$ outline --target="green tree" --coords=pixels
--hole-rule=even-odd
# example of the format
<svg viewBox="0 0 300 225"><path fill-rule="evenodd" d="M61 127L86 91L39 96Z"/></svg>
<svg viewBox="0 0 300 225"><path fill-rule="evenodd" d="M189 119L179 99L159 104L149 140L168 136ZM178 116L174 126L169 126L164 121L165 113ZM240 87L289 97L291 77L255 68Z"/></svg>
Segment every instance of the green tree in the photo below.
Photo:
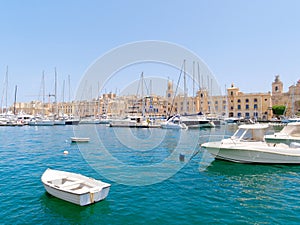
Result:
<svg viewBox="0 0 300 225"><path fill-rule="evenodd" d="M287 106L281 105L274 105L272 108L273 114L278 115L276 116L283 115L284 114L286 107Z"/></svg>

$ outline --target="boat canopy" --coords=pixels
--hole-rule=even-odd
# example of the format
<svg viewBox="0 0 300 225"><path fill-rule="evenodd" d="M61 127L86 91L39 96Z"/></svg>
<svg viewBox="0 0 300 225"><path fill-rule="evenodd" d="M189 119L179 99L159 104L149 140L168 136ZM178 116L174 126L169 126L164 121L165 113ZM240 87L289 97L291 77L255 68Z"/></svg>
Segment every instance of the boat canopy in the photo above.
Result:
<svg viewBox="0 0 300 225"><path fill-rule="evenodd" d="M291 122L293 123L289 123L279 132L280 134L289 135L295 137L300 137L300 122Z"/></svg>
<svg viewBox="0 0 300 225"><path fill-rule="evenodd" d="M266 130L270 127L266 124L253 124L249 125L243 125L239 126L239 128L232 137L232 139L237 139L243 141L264 141L264 136L266 132Z"/></svg>

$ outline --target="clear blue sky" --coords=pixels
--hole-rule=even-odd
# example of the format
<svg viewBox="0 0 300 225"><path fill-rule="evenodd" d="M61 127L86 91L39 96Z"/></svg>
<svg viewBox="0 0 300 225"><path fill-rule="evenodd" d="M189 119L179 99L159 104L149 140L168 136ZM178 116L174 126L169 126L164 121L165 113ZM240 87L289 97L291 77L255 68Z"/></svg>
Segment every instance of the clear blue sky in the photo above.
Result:
<svg viewBox="0 0 300 225"><path fill-rule="evenodd" d="M60 83L58 93L62 92L62 80L67 80L67 76L71 75L72 92L75 92L78 83L86 70L97 58L113 48L130 42L146 40L160 40L175 43L185 47L196 53L209 66L222 88L228 87L233 82L244 92L266 92L271 90L271 84L276 74L280 74L285 90L300 78L300 1L256 0L249 1L237 0L209 0L179 1L173 0L129 1L62 1L54 0L48 1L30 0L22 1L13 0L0 2L0 78L2 91L7 65L9 72L9 97L12 101L14 85L18 85L18 100L28 101L36 98L40 91L42 71L45 70L47 93L54 90L54 70L56 66Z"/></svg>

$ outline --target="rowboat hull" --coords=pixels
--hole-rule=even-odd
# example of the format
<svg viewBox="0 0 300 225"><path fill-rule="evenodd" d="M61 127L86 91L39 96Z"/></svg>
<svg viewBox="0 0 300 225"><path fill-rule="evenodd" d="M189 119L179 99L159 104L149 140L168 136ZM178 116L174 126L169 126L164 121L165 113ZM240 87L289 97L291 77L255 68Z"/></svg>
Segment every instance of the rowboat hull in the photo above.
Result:
<svg viewBox="0 0 300 225"><path fill-rule="evenodd" d="M90 140L90 138L75 137L71 137L71 141L74 142L89 142Z"/></svg>
<svg viewBox="0 0 300 225"><path fill-rule="evenodd" d="M109 192L110 188L110 184L101 181L86 177L82 175L68 172L48 169L43 174L41 179L45 189L49 194L58 198L78 205L83 206L95 203L100 201L106 198Z"/></svg>

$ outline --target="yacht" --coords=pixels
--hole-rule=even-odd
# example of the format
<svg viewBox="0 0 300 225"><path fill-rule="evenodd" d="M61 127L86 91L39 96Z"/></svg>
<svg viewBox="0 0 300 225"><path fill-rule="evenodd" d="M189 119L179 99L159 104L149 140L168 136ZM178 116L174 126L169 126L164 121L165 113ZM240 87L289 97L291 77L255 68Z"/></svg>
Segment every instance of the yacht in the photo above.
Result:
<svg viewBox="0 0 300 225"><path fill-rule="evenodd" d="M216 142L208 142L201 145L202 149L206 150L213 156L217 159L240 163L268 164L300 164L300 144L294 142L289 145L282 143L267 143L264 139L265 134L270 127L266 124L249 124L245 125L241 125L232 137L224 139L220 141Z"/></svg>
<svg viewBox="0 0 300 225"><path fill-rule="evenodd" d="M168 129L188 129L188 128L185 123L183 123L180 117L180 115L173 115L175 116L171 116L168 120L167 118L167 121L161 123L161 128Z"/></svg>
<svg viewBox="0 0 300 225"><path fill-rule="evenodd" d="M197 115L184 115L180 117L182 122L183 123L189 128L210 128L215 127L214 123L208 119L203 115L195 114Z"/></svg>
<svg viewBox="0 0 300 225"><path fill-rule="evenodd" d="M285 125L281 131L270 135L265 135L265 140L268 142L279 143L283 143L290 144L293 142L300 142L300 122L291 122L286 125Z"/></svg>

